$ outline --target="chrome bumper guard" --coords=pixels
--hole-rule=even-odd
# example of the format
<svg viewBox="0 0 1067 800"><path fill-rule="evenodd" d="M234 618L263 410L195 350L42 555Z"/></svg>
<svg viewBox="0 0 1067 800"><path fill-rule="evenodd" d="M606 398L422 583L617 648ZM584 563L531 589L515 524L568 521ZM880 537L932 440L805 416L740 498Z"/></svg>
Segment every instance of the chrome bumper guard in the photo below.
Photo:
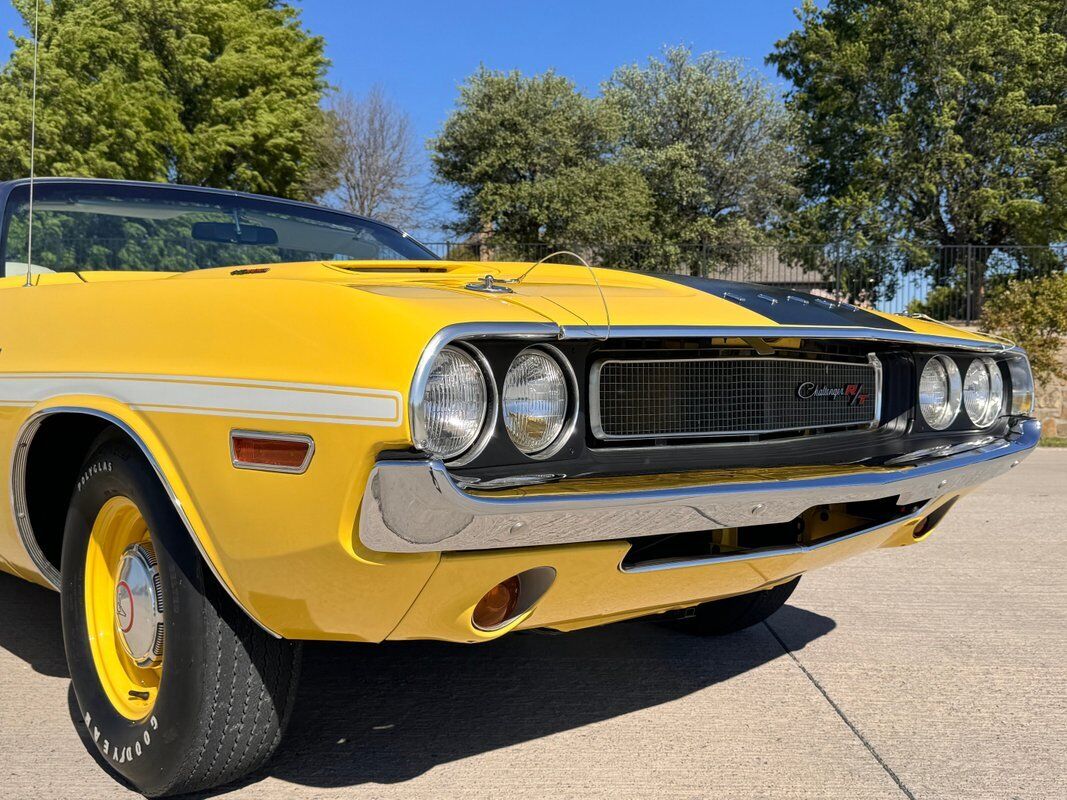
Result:
<svg viewBox="0 0 1067 800"><path fill-rule="evenodd" d="M374 466L365 491L359 523L360 541L371 550L393 553L476 550L602 541L628 537L787 522L815 505L871 500L898 495L900 505L930 500L974 487L1013 468L1037 445L1041 425L1028 418L1016 424L1005 438L990 441L985 439L943 450L909 466L894 469L791 480L713 484L626 492L561 494L497 497L469 494L458 485L439 461L383 461Z"/></svg>

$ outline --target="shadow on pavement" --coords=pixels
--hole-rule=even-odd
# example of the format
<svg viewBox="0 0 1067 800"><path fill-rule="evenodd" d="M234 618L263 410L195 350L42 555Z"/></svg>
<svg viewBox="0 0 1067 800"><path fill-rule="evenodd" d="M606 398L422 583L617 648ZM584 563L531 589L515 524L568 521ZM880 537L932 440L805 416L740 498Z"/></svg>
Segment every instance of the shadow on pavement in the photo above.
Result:
<svg viewBox="0 0 1067 800"><path fill-rule="evenodd" d="M405 781L442 764L670 702L743 673L784 655L781 646L762 625L720 639L702 638L650 621L635 621L562 635L516 634L479 647L433 642L402 642L377 645L310 643L306 646L300 691L288 732L271 764L243 783L250 785L268 775L299 785L324 788ZM66 677L57 594L0 574L0 647L25 661L41 674ZM771 618L775 629L796 650L831 631L836 623L826 617L787 605ZM77 714L71 692L71 716Z"/></svg>
<svg viewBox="0 0 1067 800"><path fill-rule="evenodd" d="M301 687L288 733L266 774L294 783L318 788L404 781L442 764L676 700L783 656L781 647L762 625L718 640L701 638L649 621L637 621L558 636L519 634L480 646L426 642L392 643L385 645L307 645ZM787 606L772 617L776 630L788 631L796 649L834 629L835 623L827 617Z"/></svg>
<svg viewBox="0 0 1067 800"><path fill-rule="evenodd" d="M9 652L27 663L38 673L49 676L65 678L69 677L64 651L60 614L59 594L4 573L0 573L0 648Z"/></svg>

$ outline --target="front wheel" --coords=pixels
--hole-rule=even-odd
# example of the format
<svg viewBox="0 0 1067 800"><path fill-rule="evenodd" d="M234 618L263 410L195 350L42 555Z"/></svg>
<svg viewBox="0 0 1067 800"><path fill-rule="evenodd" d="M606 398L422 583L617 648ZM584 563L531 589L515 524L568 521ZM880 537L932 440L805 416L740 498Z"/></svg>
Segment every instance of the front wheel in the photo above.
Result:
<svg viewBox="0 0 1067 800"><path fill-rule="evenodd" d="M62 621L67 661L80 712L89 737L110 766L144 794L155 797L210 788L228 783L260 767L276 749L294 702L300 647L267 635L238 608L208 570L150 465L139 451L122 439L113 439L100 444L85 463L72 498L66 522L62 558Z"/></svg>
<svg viewBox="0 0 1067 800"><path fill-rule="evenodd" d="M701 604L694 609L693 615L684 619L683 624L687 630L697 634L717 636L732 633L762 622L784 605L794 591L800 580L799 576L789 581L771 588Z"/></svg>

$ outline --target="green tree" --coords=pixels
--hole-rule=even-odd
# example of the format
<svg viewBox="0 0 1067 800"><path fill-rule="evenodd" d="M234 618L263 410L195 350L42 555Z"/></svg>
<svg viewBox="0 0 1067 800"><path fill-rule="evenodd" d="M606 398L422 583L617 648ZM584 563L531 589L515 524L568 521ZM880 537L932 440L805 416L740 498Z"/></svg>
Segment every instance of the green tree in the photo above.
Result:
<svg viewBox="0 0 1067 800"><path fill-rule="evenodd" d="M774 93L740 63L708 54L695 57L685 48L673 48L644 67L622 67L604 84L602 98L584 97L569 80L552 72L533 78L481 69L462 87L458 106L432 145L435 176L456 191L455 202L461 218L453 228L461 235L479 234L496 243L540 242L580 246L614 265L697 270L706 264L692 258L708 252L703 246L725 243L748 244L764 241L768 228L796 195L792 181L795 170L790 120Z"/></svg>
<svg viewBox="0 0 1067 800"><path fill-rule="evenodd" d="M800 28L778 43L769 60L794 85L786 100L801 124L804 196L800 211L790 221L789 229L797 238L845 240L860 246L889 241L905 245L904 267L931 264L923 244L1043 244L1059 240L1067 233L1067 17L1062 0L831 0L822 8L807 0L799 12ZM889 272L901 264L882 259ZM953 283L954 272L938 278Z"/></svg>
<svg viewBox="0 0 1067 800"><path fill-rule="evenodd" d="M1060 352L1067 332L1067 274L1062 273L1029 280L1012 280L994 287L991 298L984 308L981 320L983 328L1007 337L1027 350L1035 378L1041 383L1056 377L1067 378L1067 369L1063 364Z"/></svg>
<svg viewBox="0 0 1067 800"><path fill-rule="evenodd" d="M318 104L326 88L323 41L306 33L293 6L278 0L46 0L41 2L37 137L37 173L183 182L297 197L314 196L328 187L321 181L332 171L320 158L322 115ZM28 173L33 43L29 37L16 35L14 52L0 75L0 178L22 177ZM13 0L29 29L33 28L34 0Z"/></svg>
<svg viewBox="0 0 1067 800"><path fill-rule="evenodd" d="M708 53L695 56L685 47L668 48L661 59L652 58L644 68L634 64L617 69L603 88L604 102L620 121L619 155L621 163L633 167L646 179L654 198L653 232L659 246L652 252L655 259L673 256L669 249L676 243L745 245L766 241L765 234L796 196L792 124L776 93L761 79L746 70L743 62Z"/></svg>
<svg viewBox="0 0 1067 800"><path fill-rule="evenodd" d="M435 176L455 191L455 204L460 218L451 226L457 235L480 235L497 244L537 243L564 244L598 242L641 241L647 237L651 203L648 187L636 170L610 160L619 122L598 102L579 93L571 81L552 72L528 78L517 72L504 73L481 69L462 86L457 107L447 120L439 136L430 142Z"/></svg>

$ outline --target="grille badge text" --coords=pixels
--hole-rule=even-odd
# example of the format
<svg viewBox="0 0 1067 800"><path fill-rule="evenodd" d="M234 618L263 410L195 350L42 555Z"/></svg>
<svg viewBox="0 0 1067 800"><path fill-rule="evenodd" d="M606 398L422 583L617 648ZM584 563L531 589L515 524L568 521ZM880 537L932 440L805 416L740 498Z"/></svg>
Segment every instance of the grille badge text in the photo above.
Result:
<svg viewBox="0 0 1067 800"><path fill-rule="evenodd" d="M818 385L813 382L805 382L798 385L796 392L797 396L801 399L827 398L831 400L842 398L851 406L861 406L866 404L869 395L864 390L864 384L848 384L841 386Z"/></svg>

